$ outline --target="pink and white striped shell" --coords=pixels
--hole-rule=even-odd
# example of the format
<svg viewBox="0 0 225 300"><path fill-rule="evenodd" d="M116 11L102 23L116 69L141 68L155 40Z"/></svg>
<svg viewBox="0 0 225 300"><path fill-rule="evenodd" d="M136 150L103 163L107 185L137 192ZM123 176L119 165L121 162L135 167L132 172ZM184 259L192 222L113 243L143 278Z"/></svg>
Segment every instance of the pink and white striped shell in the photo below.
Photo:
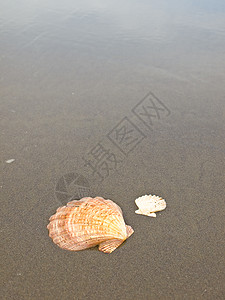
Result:
<svg viewBox="0 0 225 300"><path fill-rule="evenodd" d="M122 213L122 211L117 204L110 200L106 200L100 197L90 198L92 197L86 197L79 200L73 200L66 205L57 209L56 214L50 217L50 222L47 227L49 231L49 235L55 244L64 249L78 251L99 245L99 250L106 253L110 253L116 249L119 246L134 232L131 226L125 224Z"/></svg>

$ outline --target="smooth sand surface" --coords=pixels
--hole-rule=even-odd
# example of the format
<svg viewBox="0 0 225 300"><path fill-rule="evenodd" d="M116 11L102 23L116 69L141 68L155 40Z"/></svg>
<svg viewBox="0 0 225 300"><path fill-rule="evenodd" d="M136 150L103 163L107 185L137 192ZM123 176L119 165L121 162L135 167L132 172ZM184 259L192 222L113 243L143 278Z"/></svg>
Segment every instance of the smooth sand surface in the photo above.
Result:
<svg viewBox="0 0 225 300"><path fill-rule="evenodd" d="M224 247L225 127L225 80L225 9L223 1L207 1L195 4L184 1L138 1L65 1L35 1L5 2L0 0L0 47L1 177L1 268L3 283L1 299L160 299L225 299ZM48 236L47 226L49 217L70 199L85 196L100 196L114 200L122 208L126 223L132 226L135 232L125 243L110 255L99 252L97 248L76 252L65 251L56 246ZM167 200L167 208L152 218L135 214L136 207L134 201L139 196L152 193L161 196Z"/></svg>

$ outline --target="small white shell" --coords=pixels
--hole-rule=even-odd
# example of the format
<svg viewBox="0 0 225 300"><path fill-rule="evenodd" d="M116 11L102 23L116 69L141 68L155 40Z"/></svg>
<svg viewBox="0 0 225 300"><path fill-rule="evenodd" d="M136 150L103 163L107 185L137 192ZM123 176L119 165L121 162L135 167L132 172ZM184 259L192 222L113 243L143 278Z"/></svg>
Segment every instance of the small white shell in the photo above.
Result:
<svg viewBox="0 0 225 300"><path fill-rule="evenodd" d="M135 200L135 202L139 209L135 211L135 213L144 215L152 217L156 217L156 216L155 212L163 210L166 208L166 201L161 197L154 195L150 195L152 194L148 195L147 195L140 197Z"/></svg>
<svg viewBox="0 0 225 300"><path fill-rule="evenodd" d="M15 159L8 159L10 160L6 160L6 163L10 164L11 163L15 161Z"/></svg>

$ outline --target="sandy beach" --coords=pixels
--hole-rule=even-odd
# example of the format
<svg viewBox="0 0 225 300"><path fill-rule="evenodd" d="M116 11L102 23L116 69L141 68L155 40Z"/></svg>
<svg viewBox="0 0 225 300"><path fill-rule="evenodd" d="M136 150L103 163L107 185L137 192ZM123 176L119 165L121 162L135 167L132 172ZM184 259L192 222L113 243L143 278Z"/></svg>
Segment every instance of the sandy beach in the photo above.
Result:
<svg viewBox="0 0 225 300"><path fill-rule="evenodd" d="M207 1L196 4L185 1L125 1L42 1L4 2L0 0L0 69L1 175L0 180L1 202L1 277L3 282L1 299L77 299L123 299L166 299L225 299L224 248L225 118L225 6L223 1ZM134 234L111 254L100 253L97 248L76 252L63 250L56 246L49 237L47 227L49 217L54 214L57 208L64 205L71 199L79 199L85 196L100 196L114 201L122 208L125 220L134 230ZM167 207L154 218L135 214L135 198L147 194L156 194L166 199Z"/></svg>

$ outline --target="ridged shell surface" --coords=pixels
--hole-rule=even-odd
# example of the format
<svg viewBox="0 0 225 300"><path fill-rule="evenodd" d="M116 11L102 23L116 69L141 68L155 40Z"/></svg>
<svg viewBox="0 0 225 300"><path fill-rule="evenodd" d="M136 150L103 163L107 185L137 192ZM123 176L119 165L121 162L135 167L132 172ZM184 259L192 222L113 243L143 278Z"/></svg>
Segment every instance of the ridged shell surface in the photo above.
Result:
<svg viewBox="0 0 225 300"><path fill-rule="evenodd" d="M156 217L156 216L155 212L163 210L166 208L166 201L161 197L154 195L146 195L136 199L135 202L139 209L135 211L135 213L145 215L152 217Z"/></svg>
<svg viewBox="0 0 225 300"><path fill-rule="evenodd" d="M65 206L58 208L55 214L49 218L50 222L47 227L49 230L49 235L55 244L64 249L77 251L92 247L99 245L99 250L106 253L110 253L114 250L133 233L132 227L125 224L122 213L122 211L118 205L112 201L100 197L90 198L92 197L87 197L80 200L74 200L70 202Z"/></svg>

